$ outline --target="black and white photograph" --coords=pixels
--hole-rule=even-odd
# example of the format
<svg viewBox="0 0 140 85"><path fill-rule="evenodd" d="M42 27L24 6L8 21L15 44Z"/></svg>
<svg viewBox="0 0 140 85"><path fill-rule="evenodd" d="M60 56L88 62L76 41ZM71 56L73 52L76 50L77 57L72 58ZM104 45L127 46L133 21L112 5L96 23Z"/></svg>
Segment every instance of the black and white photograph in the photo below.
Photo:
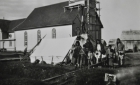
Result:
<svg viewBox="0 0 140 85"><path fill-rule="evenodd" d="M0 85L140 85L140 0L0 0Z"/></svg>

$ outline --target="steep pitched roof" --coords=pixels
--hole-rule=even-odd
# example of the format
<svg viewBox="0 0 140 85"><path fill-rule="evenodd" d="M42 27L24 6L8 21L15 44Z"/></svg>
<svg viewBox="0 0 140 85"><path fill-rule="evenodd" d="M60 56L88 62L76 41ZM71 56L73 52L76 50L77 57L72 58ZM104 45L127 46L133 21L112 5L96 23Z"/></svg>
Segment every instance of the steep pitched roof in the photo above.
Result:
<svg viewBox="0 0 140 85"><path fill-rule="evenodd" d="M110 45L115 45L116 44L116 40L118 39L110 39L108 43Z"/></svg>
<svg viewBox="0 0 140 85"><path fill-rule="evenodd" d="M140 40L140 30L130 30L126 31L122 31L121 38L121 40Z"/></svg>
<svg viewBox="0 0 140 85"><path fill-rule="evenodd" d="M0 19L0 28L2 31L3 32L8 32L10 22L11 21L7 20Z"/></svg>
<svg viewBox="0 0 140 85"><path fill-rule="evenodd" d="M33 11L27 18L24 22L15 29L16 31L19 30L25 30L38 28L45 27L54 26L63 25L72 24L72 22L76 16L77 16L78 12L77 10L74 10L70 12L68 11L64 12L64 11L63 7L66 6L68 6L68 2L62 2L60 3L51 5L38 8L35 8Z"/></svg>
<svg viewBox="0 0 140 85"><path fill-rule="evenodd" d="M21 24L22 24L22 22L26 19L17 19L19 20L14 20L10 21L8 32L11 32L9 33L14 32L14 28L15 28Z"/></svg>
<svg viewBox="0 0 140 85"><path fill-rule="evenodd" d="M25 19L11 20L6 20L0 19L0 29L4 32L10 33L14 32L14 28L21 24Z"/></svg>

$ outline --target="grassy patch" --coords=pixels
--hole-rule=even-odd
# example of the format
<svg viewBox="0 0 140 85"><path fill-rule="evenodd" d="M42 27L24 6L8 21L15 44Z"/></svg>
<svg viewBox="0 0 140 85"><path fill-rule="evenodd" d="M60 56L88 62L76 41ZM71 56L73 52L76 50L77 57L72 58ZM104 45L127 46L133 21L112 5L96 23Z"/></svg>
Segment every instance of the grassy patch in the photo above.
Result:
<svg viewBox="0 0 140 85"><path fill-rule="evenodd" d="M32 65L31 63L27 62L12 61L10 62L0 62L0 85L46 85L45 83L40 80L44 79L49 78L54 76L68 72L72 70L74 70L69 67L71 66L58 67L60 66L42 65ZM136 67L130 67L125 68L123 67L119 69L113 70L114 69L103 68L85 69L81 70L77 72L76 72L75 76L76 76L70 84L67 85L105 85L104 79L105 75L105 73L116 74L117 74L118 77L120 81L120 85L139 85L140 81L140 67L138 66ZM130 54L126 54L126 64L130 64L131 65L140 63L140 54L136 54L132 53ZM116 70L120 70L118 74L116 71Z"/></svg>
<svg viewBox="0 0 140 85"><path fill-rule="evenodd" d="M111 69L104 69L98 68L100 69L97 68L95 69L88 69L82 70L76 73L76 77L74 81L71 85L105 85L104 79L105 75L105 73L109 73L112 74L116 73L116 71Z"/></svg>
<svg viewBox="0 0 140 85"><path fill-rule="evenodd" d="M11 61L13 62L0 62L0 85L25 85L24 82L25 83L29 83L27 84L26 85L37 85L37 84L32 83L35 82L41 83L41 80L44 79L48 78L61 74L65 73L71 70L67 69L66 69L62 67L57 66L43 65L32 65L31 63L27 62L21 62L15 61L17 62ZM16 84L18 83L18 80L20 84ZM42 85L44 84L40 84Z"/></svg>
<svg viewBox="0 0 140 85"><path fill-rule="evenodd" d="M0 80L0 85L47 85L45 83L38 80L31 79L25 78L19 78L21 79L15 78L8 78L10 79Z"/></svg>

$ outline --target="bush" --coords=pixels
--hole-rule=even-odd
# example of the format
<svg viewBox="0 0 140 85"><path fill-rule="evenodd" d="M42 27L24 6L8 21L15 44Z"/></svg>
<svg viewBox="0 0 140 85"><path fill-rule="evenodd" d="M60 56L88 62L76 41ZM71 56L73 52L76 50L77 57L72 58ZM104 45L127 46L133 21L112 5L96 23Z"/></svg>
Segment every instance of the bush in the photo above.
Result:
<svg viewBox="0 0 140 85"><path fill-rule="evenodd" d="M44 79L48 78L61 74L65 73L69 71L71 71L62 67L55 66L45 65L34 65L28 62L17 62L19 61L13 62L13 61L11 62L0 62L0 85L45 85L43 84L42 84L41 80ZM37 83L34 83L35 82ZM18 83L20 84L17 84Z"/></svg>

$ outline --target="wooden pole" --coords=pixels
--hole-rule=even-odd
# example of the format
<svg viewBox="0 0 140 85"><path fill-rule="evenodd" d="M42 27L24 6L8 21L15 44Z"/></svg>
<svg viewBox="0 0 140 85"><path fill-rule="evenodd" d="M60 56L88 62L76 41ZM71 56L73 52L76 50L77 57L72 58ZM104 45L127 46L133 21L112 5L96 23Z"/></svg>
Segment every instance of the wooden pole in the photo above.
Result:
<svg viewBox="0 0 140 85"><path fill-rule="evenodd" d="M42 61L43 61L43 57L41 56Z"/></svg>
<svg viewBox="0 0 140 85"><path fill-rule="evenodd" d="M35 55L35 59L36 61L36 57Z"/></svg>

